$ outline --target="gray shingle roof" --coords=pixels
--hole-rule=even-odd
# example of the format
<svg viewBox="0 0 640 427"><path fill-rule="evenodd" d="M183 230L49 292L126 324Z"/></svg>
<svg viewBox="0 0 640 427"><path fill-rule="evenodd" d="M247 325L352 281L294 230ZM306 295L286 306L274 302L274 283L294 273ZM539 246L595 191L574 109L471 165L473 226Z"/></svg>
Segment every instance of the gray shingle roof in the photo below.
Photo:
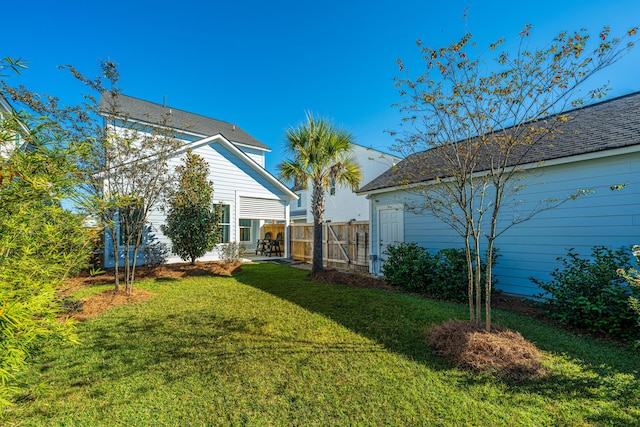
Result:
<svg viewBox="0 0 640 427"><path fill-rule="evenodd" d="M566 112L572 118L562 126L562 133L557 133L550 143L541 145L526 156L522 164L532 163L603 151L617 148L640 145L640 91L594 104ZM358 190L358 194L403 185L429 181L436 178L437 172L432 172L440 170L438 157L432 149L412 154ZM417 168L423 169L424 173L416 172Z"/></svg>
<svg viewBox="0 0 640 427"><path fill-rule="evenodd" d="M259 141L236 125L226 122L158 104L121 94L115 96L110 92L104 92L100 100L100 111L106 114L110 111L117 111L121 115L127 118L145 122L151 124L159 124L164 122L164 118L169 117L168 125L175 129L190 132L205 137L221 134L229 141L254 147L263 150L269 150L268 146ZM112 108L114 100L116 104L115 110Z"/></svg>

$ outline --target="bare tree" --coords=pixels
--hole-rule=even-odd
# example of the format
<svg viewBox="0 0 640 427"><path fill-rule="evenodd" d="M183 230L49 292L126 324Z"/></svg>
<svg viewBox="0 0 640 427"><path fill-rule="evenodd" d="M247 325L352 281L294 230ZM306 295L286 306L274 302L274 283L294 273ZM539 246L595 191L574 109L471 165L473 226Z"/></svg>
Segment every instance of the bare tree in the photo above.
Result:
<svg viewBox="0 0 640 427"><path fill-rule="evenodd" d="M136 260L144 239L144 233L150 210L164 200L166 189L170 187L173 175L167 163L182 143L171 135L170 116L149 118L148 124L130 119L118 102L120 91L117 86L119 75L116 65L110 61L100 61L100 76L93 79L87 78L71 66L63 66L90 91L82 96L84 100L80 105L63 106L57 97L36 94L23 87L11 87L5 84L4 88L15 101L21 102L31 110L48 117L47 127L56 130L60 144L83 144L86 149L75 158L82 176L82 184L74 201L77 208L98 218L113 245L113 254L115 262L115 290L119 292L119 258L123 254L125 291L131 293L134 284Z"/></svg>
<svg viewBox="0 0 640 427"><path fill-rule="evenodd" d="M416 42L427 69L416 78L411 78L407 72L395 81L403 101L398 105L404 116L401 132L391 132L399 137L397 149L408 157L398 184L410 184L411 191L420 195L420 203L410 203L408 208L428 211L445 222L461 236L465 243L468 269L470 321L481 323L481 293L484 281L486 329L491 329L491 296L494 241L507 229L530 218L540 212L583 194L588 190L579 189L562 200L541 200L539 205L528 211L519 211L517 195L532 182L524 179L523 165L534 170L536 159L553 145L553 139L572 118L572 113L564 113L569 107L578 108L586 102L580 95L593 99L605 96L608 86L593 88L585 92L580 91L594 75L619 60L634 44L630 41L622 41L636 36L636 29L632 29L622 38L612 38L606 26L598 35L595 46L586 30L559 34L547 48L530 50L529 43L531 26L527 25L520 35L520 42L515 52L497 51L504 39L491 44L487 52L494 55L491 62L485 63L469 33L447 47L431 48ZM481 243L486 238L486 271L480 271ZM509 208L509 216L502 215L504 208ZM398 59L400 70L404 70L404 63Z"/></svg>

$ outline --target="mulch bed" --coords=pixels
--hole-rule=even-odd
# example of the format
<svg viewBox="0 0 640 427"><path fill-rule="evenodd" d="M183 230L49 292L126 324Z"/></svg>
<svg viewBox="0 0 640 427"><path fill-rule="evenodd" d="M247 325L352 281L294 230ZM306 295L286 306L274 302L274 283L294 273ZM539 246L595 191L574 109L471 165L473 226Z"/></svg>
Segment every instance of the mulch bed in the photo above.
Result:
<svg viewBox="0 0 640 427"><path fill-rule="evenodd" d="M134 288L131 293L127 293L122 288L117 294L113 288L68 304L68 309L65 315L80 321L95 317L118 305L144 301L154 296L151 292L137 288L134 283ZM187 263L167 264L152 268L136 267L136 280L153 278L158 279L177 279L192 276L229 276L242 269L239 262L234 263L216 262L197 262L193 264ZM60 292L62 299L83 287L115 283L114 270L108 270L102 274L92 276L88 272L84 272L77 276L67 280L66 285ZM123 276L121 272L120 277L122 287Z"/></svg>

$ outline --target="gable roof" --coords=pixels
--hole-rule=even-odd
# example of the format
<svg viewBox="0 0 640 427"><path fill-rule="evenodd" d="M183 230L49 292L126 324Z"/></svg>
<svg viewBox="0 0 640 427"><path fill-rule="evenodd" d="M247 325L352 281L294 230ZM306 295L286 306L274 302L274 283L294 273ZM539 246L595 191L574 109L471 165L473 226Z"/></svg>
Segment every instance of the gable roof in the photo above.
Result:
<svg viewBox="0 0 640 427"><path fill-rule="evenodd" d="M566 112L571 118L563 125L550 144L543 144L531 151L521 164L528 164L565 158L619 148L640 145L640 92L636 92ZM439 160L433 149L412 154L358 190L357 193L371 193L384 189L430 181L438 177L433 171L441 170L438 165ZM416 173L416 165L424 166L424 174Z"/></svg>
<svg viewBox="0 0 640 427"><path fill-rule="evenodd" d="M224 146L251 168L273 185L287 197L291 200L297 200L298 196L291 190L268 171L253 160L244 152L237 147L230 141L221 134L217 134L190 143L181 148L179 151L185 151L190 148L193 149L206 144L208 145L214 142L218 143Z"/></svg>
<svg viewBox="0 0 640 427"><path fill-rule="evenodd" d="M154 103L129 96L105 91L100 98L99 111L103 113L108 113L115 102L117 112L126 118L152 124L159 124L165 122L164 118L169 117L168 125L175 129L195 134L201 137L206 137L220 134L231 142L270 152L270 148L234 124Z"/></svg>

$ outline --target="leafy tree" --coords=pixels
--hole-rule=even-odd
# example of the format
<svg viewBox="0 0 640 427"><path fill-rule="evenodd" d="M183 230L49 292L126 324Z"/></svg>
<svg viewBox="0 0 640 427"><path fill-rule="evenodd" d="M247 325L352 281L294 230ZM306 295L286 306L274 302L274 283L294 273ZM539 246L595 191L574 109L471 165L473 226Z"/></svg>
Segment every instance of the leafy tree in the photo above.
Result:
<svg viewBox="0 0 640 427"><path fill-rule="evenodd" d="M15 377L28 366L32 352L47 340L58 338L75 339L72 323L68 320L62 322L58 319L60 312L56 292L60 287L64 278L76 272L87 263L91 244L88 233L82 228L82 217L62 208L60 202L73 194L78 182L77 165L71 160L86 147L79 145L61 145L58 134L47 128L47 123L39 119L35 119L22 112L11 111L0 115L0 408L6 405L9 399L20 387ZM2 64L18 66L20 61L8 62L6 58Z"/></svg>
<svg viewBox="0 0 640 427"><path fill-rule="evenodd" d="M347 186L353 189L357 188L362 178L362 174L359 165L350 156L353 142L353 138L350 133L336 127L325 118L314 117L311 113L307 113L305 122L297 127L288 129L286 135L286 150L293 158L284 161L278 165L281 179L293 181L295 185L306 189L311 182L312 188L311 208L314 220L314 236L312 266L311 274L315 275L323 270L322 241L322 227L325 199L325 193L333 183L337 186Z"/></svg>
<svg viewBox="0 0 640 427"><path fill-rule="evenodd" d="M162 226L163 233L171 239L173 246L171 250L184 260L189 260L193 265L196 259L202 256L213 248L220 240L220 217L221 211L213 208L213 182L208 180L209 168L205 159L188 149L183 164L177 167L176 172L178 176L179 188L168 200L169 207L166 224Z"/></svg>
<svg viewBox="0 0 640 427"><path fill-rule="evenodd" d="M404 76L394 79L403 100L398 104L404 117L398 137L397 149L407 156L406 174L398 184L411 184L410 189L420 196L418 203L409 203L408 207L418 211L427 210L452 227L465 241L467 255L470 320L481 323L481 288L484 283L486 328L491 328L491 291L494 242L509 227L527 220L540 211L552 208L566 200L544 200L530 212L518 211L518 193L531 183L522 180L521 164L531 163L531 158L550 147L554 137L572 117L564 112L568 106L578 107L584 104L579 91L592 76L615 62L634 45L612 37L606 26L594 42L585 30L559 34L547 48L537 50L528 48L531 26L527 25L520 35L520 43L515 53L496 51L504 40L491 44L487 52L495 55L490 63L485 62L469 33L447 47L435 48L427 47L419 40L417 45L426 66L422 74L413 79L406 70ZM483 281L480 269L481 242L486 239L486 273ZM607 85L587 91L589 98L600 98L606 94ZM584 194L585 190L577 190L568 200ZM626 37L636 36L636 29L631 29ZM406 69L402 60L397 60L401 71ZM510 215L500 216L505 207Z"/></svg>

